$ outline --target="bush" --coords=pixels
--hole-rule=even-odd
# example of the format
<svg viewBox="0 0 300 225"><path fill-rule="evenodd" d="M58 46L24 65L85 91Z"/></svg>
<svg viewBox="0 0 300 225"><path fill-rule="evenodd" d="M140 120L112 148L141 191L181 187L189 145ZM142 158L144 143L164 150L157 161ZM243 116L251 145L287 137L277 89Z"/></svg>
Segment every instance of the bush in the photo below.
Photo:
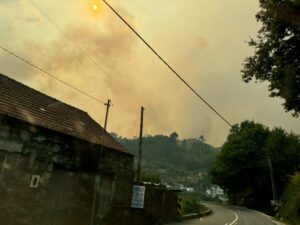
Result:
<svg viewBox="0 0 300 225"><path fill-rule="evenodd" d="M203 212L207 210L207 208L199 203L200 198L198 194L194 193L184 193L180 195L180 197L182 200L182 213L185 214L199 213Z"/></svg>
<svg viewBox="0 0 300 225"><path fill-rule="evenodd" d="M183 214L195 213L199 213L199 206L196 202L195 199L191 200L192 199L184 199L183 202Z"/></svg>
<svg viewBox="0 0 300 225"><path fill-rule="evenodd" d="M280 211L281 216L285 219L291 222L291 224L297 225L300 224L300 172L295 173L292 177L291 175L290 181L283 195L282 200L282 207Z"/></svg>

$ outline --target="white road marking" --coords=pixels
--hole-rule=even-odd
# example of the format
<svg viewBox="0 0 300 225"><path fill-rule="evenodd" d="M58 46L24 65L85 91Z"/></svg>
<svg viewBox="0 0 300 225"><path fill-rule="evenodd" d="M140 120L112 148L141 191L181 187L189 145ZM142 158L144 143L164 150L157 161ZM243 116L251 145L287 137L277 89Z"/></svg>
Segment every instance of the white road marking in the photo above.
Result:
<svg viewBox="0 0 300 225"><path fill-rule="evenodd" d="M239 217L238 216L234 211L230 210L228 211L230 211L235 215L235 219L230 223L227 225L233 225L238 221ZM226 224L225 223L225 225L226 225Z"/></svg>

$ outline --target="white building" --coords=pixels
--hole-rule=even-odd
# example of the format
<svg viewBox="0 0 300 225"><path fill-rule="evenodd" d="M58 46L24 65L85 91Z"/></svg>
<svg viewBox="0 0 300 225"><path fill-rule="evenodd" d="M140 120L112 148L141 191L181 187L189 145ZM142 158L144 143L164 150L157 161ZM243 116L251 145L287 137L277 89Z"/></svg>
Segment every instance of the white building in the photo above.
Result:
<svg viewBox="0 0 300 225"><path fill-rule="evenodd" d="M218 186L217 185L213 185L211 188L206 190L206 194L209 196L214 197L212 198L219 196L223 196L224 194L224 190Z"/></svg>

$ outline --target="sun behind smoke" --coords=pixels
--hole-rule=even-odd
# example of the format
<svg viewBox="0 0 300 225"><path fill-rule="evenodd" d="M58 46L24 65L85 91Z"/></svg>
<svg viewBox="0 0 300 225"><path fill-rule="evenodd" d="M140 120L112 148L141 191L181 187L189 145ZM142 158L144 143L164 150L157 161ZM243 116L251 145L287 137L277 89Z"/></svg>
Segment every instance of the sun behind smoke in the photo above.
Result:
<svg viewBox="0 0 300 225"><path fill-rule="evenodd" d="M89 9L90 14L94 15L92 16L96 16L100 15L103 10L103 5L98 1L93 0L93 1L90 2Z"/></svg>
<svg viewBox="0 0 300 225"><path fill-rule="evenodd" d="M95 11L99 10L99 5L95 3L93 4L92 5L92 9Z"/></svg>

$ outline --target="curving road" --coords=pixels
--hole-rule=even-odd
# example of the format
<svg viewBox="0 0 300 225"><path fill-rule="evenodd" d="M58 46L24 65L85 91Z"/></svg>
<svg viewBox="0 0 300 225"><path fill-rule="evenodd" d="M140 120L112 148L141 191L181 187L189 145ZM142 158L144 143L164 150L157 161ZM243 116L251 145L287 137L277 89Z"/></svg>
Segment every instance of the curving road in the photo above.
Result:
<svg viewBox="0 0 300 225"><path fill-rule="evenodd" d="M256 211L244 208L236 207L230 207L212 204L213 203L205 203L206 206L210 208L213 212L212 214L199 219L195 219L187 221L176 223L168 224L171 225L275 225L275 223L268 219L268 217Z"/></svg>

